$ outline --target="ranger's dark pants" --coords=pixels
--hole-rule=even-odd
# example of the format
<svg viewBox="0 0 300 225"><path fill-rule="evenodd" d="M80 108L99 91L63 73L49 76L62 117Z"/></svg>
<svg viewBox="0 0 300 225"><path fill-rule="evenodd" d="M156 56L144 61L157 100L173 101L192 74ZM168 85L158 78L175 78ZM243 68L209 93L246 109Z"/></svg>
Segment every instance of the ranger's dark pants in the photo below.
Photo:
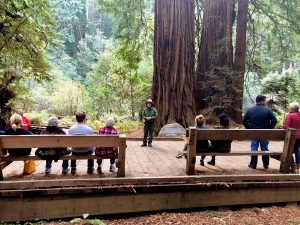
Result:
<svg viewBox="0 0 300 225"><path fill-rule="evenodd" d="M147 139L149 136L148 143L149 144L151 144L153 139L153 135L155 124L154 122L145 122L144 127L144 136L143 143L146 144L147 144Z"/></svg>

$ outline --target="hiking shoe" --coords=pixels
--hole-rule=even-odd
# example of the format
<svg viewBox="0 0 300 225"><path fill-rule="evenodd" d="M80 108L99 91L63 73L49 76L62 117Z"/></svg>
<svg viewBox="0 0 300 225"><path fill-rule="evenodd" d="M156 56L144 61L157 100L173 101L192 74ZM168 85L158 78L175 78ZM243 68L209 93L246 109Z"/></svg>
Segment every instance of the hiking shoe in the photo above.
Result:
<svg viewBox="0 0 300 225"><path fill-rule="evenodd" d="M203 166L204 166L204 160L200 160L200 165Z"/></svg>
<svg viewBox="0 0 300 225"><path fill-rule="evenodd" d="M256 169L256 166L248 165L248 167L252 169Z"/></svg>
<svg viewBox="0 0 300 225"><path fill-rule="evenodd" d="M146 144L142 144L141 147L146 147L148 145Z"/></svg>
<svg viewBox="0 0 300 225"><path fill-rule="evenodd" d="M97 170L98 174L102 174L102 170L101 166L98 166Z"/></svg>
<svg viewBox="0 0 300 225"><path fill-rule="evenodd" d="M211 160L211 161L206 162L210 165L215 166L215 162Z"/></svg>
<svg viewBox="0 0 300 225"><path fill-rule="evenodd" d="M148 145L149 147L153 147L153 146L150 142Z"/></svg>
<svg viewBox="0 0 300 225"><path fill-rule="evenodd" d="M268 166L264 166L264 169L268 169Z"/></svg>
<svg viewBox="0 0 300 225"><path fill-rule="evenodd" d="M114 164L110 165L110 167L109 172L113 172L111 173L116 172L116 168Z"/></svg>
<svg viewBox="0 0 300 225"><path fill-rule="evenodd" d="M47 175L50 174L51 170L51 168L47 168L46 166L45 171L46 176Z"/></svg>
<svg viewBox="0 0 300 225"><path fill-rule="evenodd" d="M93 174L94 170L94 168L88 168L87 171L88 174Z"/></svg>
<svg viewBox="0 0 300 225"><path fill-rule="evenodd" d="M183 157L182 151L181 153L180 150L176 156L176 158L180 159L181 158Z"/></svg>
<svg viewBox="0 0 300 225"><path fill-rule="evenodd" d="M76 174L76 170L77 172L76 168L71 168L71 173L72 175Z"/></svg>
<svg viewBox="0 0 300 225"><path fill-rule="evenodd" d="M62 170L62 174L67 174L69 172L69 168L63 168Z"/></svg>

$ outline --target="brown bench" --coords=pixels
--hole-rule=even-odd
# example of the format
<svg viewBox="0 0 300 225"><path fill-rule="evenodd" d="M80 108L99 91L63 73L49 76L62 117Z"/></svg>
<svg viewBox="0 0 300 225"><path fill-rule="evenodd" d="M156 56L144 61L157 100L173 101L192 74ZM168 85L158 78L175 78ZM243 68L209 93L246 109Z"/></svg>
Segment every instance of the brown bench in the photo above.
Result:
<svg viewBox="0 0 300 225"><path fill-rule="evenodd" d="M117 165L118 169L117 176L120 177L125 177L125 165L126 143L126 136L121 134L119 135L86 135L82 136L62 135L43 135L39 136L34 135L14 136L8 136L6 135L0 136L0 180L3 180L3 174L2 170L12 162L14 161L37 160L44 160L39 157L34 155L24 156L14 156L6 155L5 153L7 149L19 149L22 151L20 148L48 148L71 147L94 147L92 146L101 147L119 147L119 153ZM101 156L91 155L82 155L78 156L72 155L68 155L60 157L59 160L84 159L101 159Z"/></svg>
<svg viewBox="0 0 300 225"><path fill-rule="evenodd" d="M285 173L289 173L292 160L292 156L294 151L294 147L296 139L295 134L295 129L290 129L286 130L282 129L258 130L260 129L203 129L189 128L187 136L187 152L186 171L187 175L193 175L195 170L196 156L244 156L248 155L252 156L254 155L258 156L267 155L272 157L281 161L280 168L280 172ZM256 152L247 151L224 153L211 152L207 153L196 153L196 144L197 140L235 140L240 141L253 139L264 139L280 141L284 141L283 151L277 152L272 151L260 152L258 151Z"/></svg>

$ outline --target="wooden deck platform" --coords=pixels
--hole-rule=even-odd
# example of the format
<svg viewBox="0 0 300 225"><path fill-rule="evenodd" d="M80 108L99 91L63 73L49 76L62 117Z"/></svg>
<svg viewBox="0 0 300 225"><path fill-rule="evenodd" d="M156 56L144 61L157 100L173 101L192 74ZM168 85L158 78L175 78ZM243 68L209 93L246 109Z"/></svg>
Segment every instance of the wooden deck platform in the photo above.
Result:
<svg viewBox="0 0 300 225"><path fill-rule="evenodd" d="M143 148L140 147L142 141L132 140L127 142L126 163L126 177L132 178L137 177L151 177L174 176L185 176L186 161L184 158L178 159L175 157L178 151L183 149L185 142L183 141L162 141L154 142L154 147L152 148L147 147ZM37 167L36 172L30 175L24 176L21 175L24 163L22 162L14 162L3 170L5 180L24 180L47 179L59 179L74 178L78 177L83 178L116 177L116 174L109 173L109 160L105 160L102 169L105 174L98 175L96 170L94 175L87 175L87 164L86 160L79 160L77 163L77 175L61 175L61 161L53 162L51 174L47 176L44 175L45 161L36 161ZM237 156L231 157L225 156L221 156L216 158L216 166L211 166L205 163L205 167L200 166L199 162L200 158L197 158L196 171L196 175L241 174L252 174L279 173L279 161L272 159L270 161L270 166L268 170L263 169L262 162L259 156L259 160L257 170L249 169L248 165L250 158L249 156ZM249 150L250 142L239 142L237 141L232 143L232 151L234 152L251 150ZM270 150L275 151L281 151L283 146L283 142L270 142ZM206 162L210 160L209 155L205 160ZM97 167L96 160L95 162L95 168Z"/></svg>

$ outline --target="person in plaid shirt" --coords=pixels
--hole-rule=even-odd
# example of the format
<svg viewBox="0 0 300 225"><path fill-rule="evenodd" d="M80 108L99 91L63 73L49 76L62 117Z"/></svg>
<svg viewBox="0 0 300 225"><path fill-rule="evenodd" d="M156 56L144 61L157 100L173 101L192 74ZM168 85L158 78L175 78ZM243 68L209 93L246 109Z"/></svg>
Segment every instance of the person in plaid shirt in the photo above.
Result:
<svg viewBox="0 0 300 225"><path fill-rule="evenodd" d="M101 147L97 148L95 153L96 155L100 155L103 158L97 160L98 165L98 169L97 170L100 175L102 172L102 166L101 168L102 163L102 159L110 159L110 167L109 171L111 172L115 172L116 171L115 160L118 156L118 147ZM115 123L115 120L111 117L109 117L106 121L106 126L99 129L99 134L102 135L117 135L119 134L118 130L117 130L113 127Z"/></svg>

